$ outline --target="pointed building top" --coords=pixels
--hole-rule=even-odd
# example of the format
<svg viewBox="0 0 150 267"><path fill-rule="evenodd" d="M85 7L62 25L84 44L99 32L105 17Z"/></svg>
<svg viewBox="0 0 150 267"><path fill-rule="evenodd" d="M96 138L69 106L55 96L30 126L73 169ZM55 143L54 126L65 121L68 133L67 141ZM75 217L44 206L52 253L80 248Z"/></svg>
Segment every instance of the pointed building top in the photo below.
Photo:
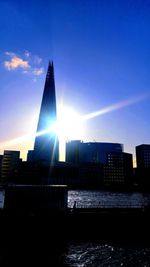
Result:
<svg viewBox="0 0 150 267"><path fill-rule="evenodd" d="M38 126L37 130L38 132L44 130L47 124L51 125L51 121L56 121L56 101L55 90L54 71L53 63L52 61L50 62L49 60L49 63L46 77L44 89L41 106L39 120Z"/></svg>
<svg viewBox="0 0 150 267"><path fill-rule="evenodd" d="M48 60L50 61L49 62L48 67L51 67L49 66L53 67L53 61Z"/></svg>
<svg viewBox="0 0 150 267"><path fill-rule="evenodd" d="M53 61L49 61L47 73L46 78L46 80L47 82L52 74L52 77L54 77L54 70Z"/></svg>

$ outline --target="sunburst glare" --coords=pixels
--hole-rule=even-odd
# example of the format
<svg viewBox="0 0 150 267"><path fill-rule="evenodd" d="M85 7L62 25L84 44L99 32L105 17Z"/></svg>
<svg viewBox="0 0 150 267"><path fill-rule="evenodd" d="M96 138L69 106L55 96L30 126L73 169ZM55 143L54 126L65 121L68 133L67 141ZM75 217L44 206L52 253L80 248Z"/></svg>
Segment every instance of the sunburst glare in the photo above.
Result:
<svg viewBox="0 0 150 267"><path fill-rule="evenodd" d="M60 106L58 109L58 114L57 131L58 137L60 141L64 140L75 139L82 139L84 136L84 123L82 118L74 109L70 107Z"/></svg>
<svg viewBox="0 0 150 267"><path fill-rule="evenodd" d="M20 137L1 143L0 144L1 149L5 149L6 147L10 147L15 144L20 143L18 144L23 144L25 140L34 140L35 137L50 132L54 132L56 133L58 137L60 142L66 142L67 140L80 139L84 139L84 124L86 120L92 119L96 117L113 111L118 110L127 106L129 106L141 101L148 97L148 95L143 95L141 96L133 97L122 101L111 105L96 111L83 115L82 116L75 111L72 107L67 107L62 105L58 107L58 110L57 115L58 113L57 123L56 123L52 125L48 128L40 132L36 133L35 134L35 129L34 129L29 133Z"/></svg>

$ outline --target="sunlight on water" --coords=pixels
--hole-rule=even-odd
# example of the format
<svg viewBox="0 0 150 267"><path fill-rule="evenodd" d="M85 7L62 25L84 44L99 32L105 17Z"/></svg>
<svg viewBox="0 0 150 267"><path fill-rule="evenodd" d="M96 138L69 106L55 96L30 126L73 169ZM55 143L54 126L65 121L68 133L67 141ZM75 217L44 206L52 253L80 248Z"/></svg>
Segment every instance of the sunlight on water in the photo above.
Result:
<svg viewBox="0 0 150 267"><path fill-rule="evenodd" d="M150 262L150 248L142 248L137 246L131 246L129 243L128 246L124 245L119 245L103 244L99 242L100 243L90 243L70 244L68 247L68 251L65 255L65 262L66 266L71 267L85 267L89 266L96 267L109 267L113 266L117 267L124 266L148 267Z"/></svg>
<svg viewBox="0 0 150 267"><path fill-rule="evenodd" d="M68 195L68 207L73 207L74 201L76 201L76 207L80 207L78 208L85 207L142 207L145 205L150 204L150 195L134 192L128 193L103 191L99 191L73 190L69 190Z"/></svg>

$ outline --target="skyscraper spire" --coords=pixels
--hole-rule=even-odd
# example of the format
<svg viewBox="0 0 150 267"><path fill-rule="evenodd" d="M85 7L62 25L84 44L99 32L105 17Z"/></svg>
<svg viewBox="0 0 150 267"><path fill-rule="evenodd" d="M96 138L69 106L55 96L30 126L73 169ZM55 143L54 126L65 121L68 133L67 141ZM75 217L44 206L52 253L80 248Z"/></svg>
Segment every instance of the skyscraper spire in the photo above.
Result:
<svg viewBox="0 0 150 267"><path fill-rule="evenodd" d="M34 156L35 160L40 160L46 161L50 163L58 160L58 142L57 138L56 133L52 132L51 128L54 123L56 123L56 101L55 88L54 73L54 69L53 62L49 62L46 78L42 100L37 129L37 134L39 134L44 131L46 132L40 135L35 138L34 151Z"/></svg>

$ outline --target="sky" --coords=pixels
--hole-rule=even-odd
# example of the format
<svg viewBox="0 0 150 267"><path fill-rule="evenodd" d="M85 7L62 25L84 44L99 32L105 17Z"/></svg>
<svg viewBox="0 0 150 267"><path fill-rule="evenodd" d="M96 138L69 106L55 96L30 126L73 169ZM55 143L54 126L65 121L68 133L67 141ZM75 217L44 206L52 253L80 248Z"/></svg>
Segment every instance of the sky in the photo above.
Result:
<svg viewBox="0 0 150 267"><path fill-rule="evenodd" d="M44 85L45 77L49 59L54 61L57 104L71 107L83 116L101 110L107 110L107 112L100 112L94 117L87 119L84 128L84 134L81 138L85 141L110 142L116 142L124 144L124 151L135 154L135 146L144 143L150 143L150 125L149 121L150 113L150 74L150 2L145 0L113 0L75 0L44 0L33 1L25 0L0 0L0 154L5 149L15 149L21 151L21 155L24 159L27 151L33 148L33 140L20 140L14 143L7 142L36 130L38 117Z"/></svg>

